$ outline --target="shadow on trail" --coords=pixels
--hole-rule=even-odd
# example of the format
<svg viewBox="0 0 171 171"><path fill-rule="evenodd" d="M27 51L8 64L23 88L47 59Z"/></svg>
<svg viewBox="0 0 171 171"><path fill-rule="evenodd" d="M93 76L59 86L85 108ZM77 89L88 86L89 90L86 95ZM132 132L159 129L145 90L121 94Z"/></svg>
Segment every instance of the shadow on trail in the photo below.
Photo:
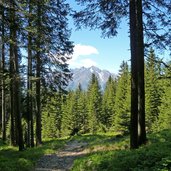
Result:
<svg viewBox="0 0 171 171"><path fill-rule="evenodd" d="M38 162L36 166L35 171L67 171L71 169L73 165L75 159L82 157L90 153L94 153L97 150L93 148L93 146L103 145L108 144L115 143L118 141L121 141L123 137L122 135L117 136L101 135L93 135L87 134L89 135L82 135L84 136L78 135L74 136L69 138L69 139L66 145L60 150L56 153L43 156ZM103 149L103 146L102 147L98 147L97 151L98 150L101 151L103 151L107 149Z"/></svg>
<svg viewBox="0 0 171 171"><path fill-rule="evenodd" d="M55 154L51 154L43 156L38 162L36 167L35 171L65 171L70 170L75 159L81 157L85 155L86 153L84 150L84 149L87 145L87 143L83 142L79 142L75 140L72 140L66 144L66 146L57 153Z"/></svg>

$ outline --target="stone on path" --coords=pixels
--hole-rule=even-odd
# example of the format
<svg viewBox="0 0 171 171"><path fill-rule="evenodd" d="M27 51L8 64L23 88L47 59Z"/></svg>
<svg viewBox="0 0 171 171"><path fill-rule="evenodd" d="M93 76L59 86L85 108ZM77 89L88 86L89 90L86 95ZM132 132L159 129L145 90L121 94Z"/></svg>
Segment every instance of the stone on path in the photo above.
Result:
<svg viewBox="0 0 171 171"><path fill-rule="evenodd" d="M75 159L80 157L86 154L87 153L84 149L87 144L88 143L80 142L76 141L71 141L61 150L55 154L50 154L42 156L38 162L34 171L69 171L71 168Z"/></svg>

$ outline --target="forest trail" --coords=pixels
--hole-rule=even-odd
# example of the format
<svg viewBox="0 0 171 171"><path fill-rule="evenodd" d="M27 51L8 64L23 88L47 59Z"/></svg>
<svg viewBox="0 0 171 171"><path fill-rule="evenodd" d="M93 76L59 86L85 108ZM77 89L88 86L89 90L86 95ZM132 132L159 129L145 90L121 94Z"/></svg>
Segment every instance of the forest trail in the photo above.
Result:
<svg viewBox="0 0 171 171"><path fill-rule="evenodd" d="M70 141L60 150L55 154L51 154L45 155L39 159L39 160L36 166L34 171L69 171L71 168L75 159L80 157L86 154L87 153L86 150L84 150L87 145L87 143L85 142L78 142L77 140L73 140L71 141Z"/></svg>

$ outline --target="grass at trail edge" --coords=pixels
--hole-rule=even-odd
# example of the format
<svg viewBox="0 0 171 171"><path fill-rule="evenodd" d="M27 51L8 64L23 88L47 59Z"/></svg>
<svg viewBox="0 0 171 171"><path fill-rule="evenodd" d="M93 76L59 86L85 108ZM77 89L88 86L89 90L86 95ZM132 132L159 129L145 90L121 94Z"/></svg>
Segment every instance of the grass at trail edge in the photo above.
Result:
<svg viewBox="0 0 171 171"><path fill-rule="evenodd" d="M143 146L140 148L136 150L124 149L123 146L125 146L122 138L122 141L115 143L113 143L114 145L120 147L110 151L104 151L106 150L100 152L96 151L89 154L82 158L76 160L72 169L72 171L170 171L171 169L171 132L170 130L166 130L161 132L150 135L149 136L149 140L148 144ZM125 143L127 142L126 140Z"/></svg>
<svg viewBox="0 0 171 171"><path fill-rule="evenodd" d="M50 140L44 141L42 146L31 148L29 148L24 151L19 152L17 147L12 147L2 143L1 139L0 141L0 171L29 171L33 169L38 159L45 154L49 154L54 153L60 148L63 147L66 141L67 140L58 139L56 140Z"/></svg>
<svg viewBox="0 0 171 171"><path fill-rule="evenodd" d="M60 148L61 148L69 141L75 140L79 142L87 142L86 150L88 150L88 154L83 157L76 159L73 166L72 171L171 171L171 130L166 130L158 133L152 134L148 136L149 140L147 144L143 146L136 150L129 150L129 136L119 136L112 134L105 134L89 135L75 136L68 139L57 139L44 141L43 145L39 147L31 148L21 152L18 151L18 148L13 147L3 144L0 139L0 171L29 171L33 169L38 159L45 154L51 154L56 152Z"/></svg>

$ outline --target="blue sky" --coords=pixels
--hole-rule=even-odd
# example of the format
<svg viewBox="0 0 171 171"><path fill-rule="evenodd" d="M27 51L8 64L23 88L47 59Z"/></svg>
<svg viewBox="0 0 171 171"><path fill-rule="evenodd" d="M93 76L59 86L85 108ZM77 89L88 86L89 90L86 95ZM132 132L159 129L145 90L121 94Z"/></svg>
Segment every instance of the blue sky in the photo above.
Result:
<svg viewBox="0 0 171 171"><path fill-rule="evenodd" d="M70 67L71 68L78 68L82 66L87 67L94 66L92 65L99 67L99 68L108 70L113 73L117 74L120 67L120 65L123 60L128 62L129 65L130 63L130 48L129 33L128 35L129 28L127 23L128 22L123 20L123 21L120 26L120 29L118 29L118 34L116 37L110 38L111 39L105 38L105 39L101 37L101 31L99 30L95 30L91 31L88 29L76 30L76 29L71 18L69 20L69 27L72 28L72 32L71 39L74 43L75 47L74 46L74 51L73 58L69 61ZM67 0L67 1L71 6L74 10L78 10L80 7L76 5L75 0ZM169 59L169 52L165 50L165 53L161 54L156 54L161 57L165 59Z"/></svg>
<svg viewBox="0 0 171 171"><path fill-rule="evenodd" d="M73 59L69 62L71 68L75 68L83 66L88 67L94 65L102 69L105 69L110 71L114 73L117 73L120 65L123 60L128 61L130 58L129 42L128 31L128 26L126 22L124 20L121 24L117 37L110 38L103 38L102 39L100 30L91 31L88 29L76 30L76 29L71 18L69 26L72 30L71 40L74 41L75 48L74 49ZM71 5L72 6L78 8L74 3L74 1L68 1Z"/></svg>

